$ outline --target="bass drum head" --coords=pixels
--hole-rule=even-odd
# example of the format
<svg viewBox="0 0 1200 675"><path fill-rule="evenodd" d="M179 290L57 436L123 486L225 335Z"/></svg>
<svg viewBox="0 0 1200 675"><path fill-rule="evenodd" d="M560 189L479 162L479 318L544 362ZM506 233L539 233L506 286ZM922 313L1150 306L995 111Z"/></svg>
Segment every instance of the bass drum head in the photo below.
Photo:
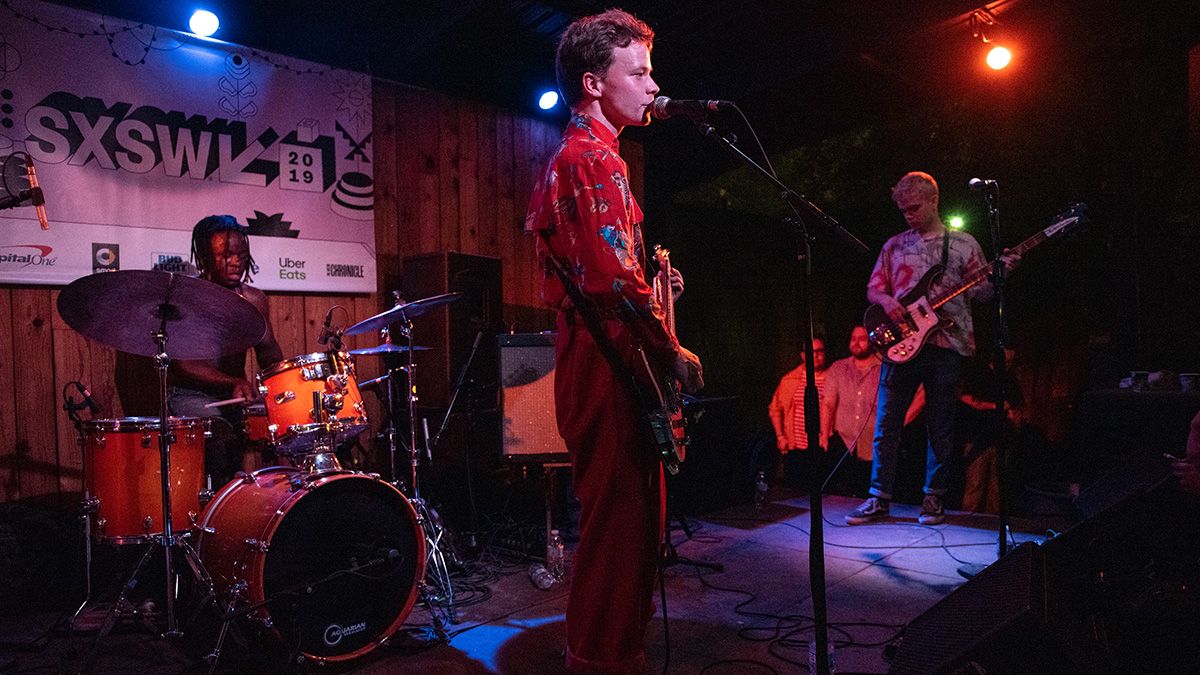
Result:
<svg viewBox="0 0 1200 675"><path fill-rule="evenodd" d="M263 586L273 624L290 647L317 659L351 658L367 651L399 628L415 601L419 569L422 564L423 539L413 509L404 497L389 484L367 477L349 476L323 483L293 503L273 535L264 563Z"/></svg>

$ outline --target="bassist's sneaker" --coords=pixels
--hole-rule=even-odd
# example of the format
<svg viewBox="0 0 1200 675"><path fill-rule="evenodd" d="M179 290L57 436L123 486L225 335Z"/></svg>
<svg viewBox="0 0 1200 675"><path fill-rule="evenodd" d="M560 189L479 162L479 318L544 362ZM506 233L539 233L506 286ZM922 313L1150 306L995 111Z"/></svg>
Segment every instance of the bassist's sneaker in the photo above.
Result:
<svg viewBox="0 0 1200 675"><path fill-rule="evenodd" d="M850 525L855 525L864 524L884 519L888 517L890 510L890 501L876 497L870 497L863 502L859 507L845 516L846 523Z"/></svg>
<svg viewBox="0 0 1200 675"><path fill-rule="evenodd" d="M936 495L929 494L924 497L921 510L918 518L918 522L923 525L934 525L942 523L945 519L944 509L940 498Z"/></svg>

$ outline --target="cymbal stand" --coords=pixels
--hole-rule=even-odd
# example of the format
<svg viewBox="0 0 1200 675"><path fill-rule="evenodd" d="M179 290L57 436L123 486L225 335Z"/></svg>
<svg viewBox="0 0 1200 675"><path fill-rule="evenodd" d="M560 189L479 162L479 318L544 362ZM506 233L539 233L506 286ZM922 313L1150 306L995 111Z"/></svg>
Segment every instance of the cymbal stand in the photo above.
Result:
<svg viewBox="0 0 1200 675"><path fill-rule="evenodd" d="M414 357L412 322L407 315L401 314L400 320L396 322L408 348L406 352L406 399L409 424L409 455L408 492L399 476L396 460L397 448L394 420L396 416L393 395L393 378L389 378L388 389L389 416L391 420L389 428L389 447L394 485L407 495L414 509L426 540L426 561L423 579L420 584L422 598L434 619L436 631L442 636L441 621L455 623L457 619L453 604L454 593L445 551L449 548L444 526L439 515L421 496L418 478L419 453L417 443L417 419L415 407L418 395Z"/></svg>
<svg viewBox="0 0 1200 675"><path fill-rule="evenodd" d="M168 340L167 322L179 319L178 309L170 303L170 287L157 313L161 325L152 334L158 349L153 359L159 377L160 428L159 433L160 465L163 514L163 533L154 537L163 550L165 569L165 609L167 629L160 637L177 638L182 636L175 610L175 575L173 567L173 548L180 547L193 575L212 592L211 580L197 553L182 537L174 534L171 518L170 469L170 447L176 441L169 427L168 396L168 374L170 359L166 347ZM85 669L89 668L101 642L113 629L118 611L128 606L126 595L136 587L139 575L155 549L153 542L143 554L106 617L87 658ZM144 615L145 624L155 632Z"/></svg>

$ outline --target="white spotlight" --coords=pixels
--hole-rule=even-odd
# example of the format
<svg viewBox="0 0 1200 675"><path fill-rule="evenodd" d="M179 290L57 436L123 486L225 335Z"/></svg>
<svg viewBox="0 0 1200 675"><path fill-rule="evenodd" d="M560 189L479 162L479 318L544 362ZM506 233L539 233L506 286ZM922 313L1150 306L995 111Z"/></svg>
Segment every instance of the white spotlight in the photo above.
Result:
<svg viewBox="0 0 1200 675"><path fill-rule="evenodd" d="M556 91L551 90L545 92L540 96L538 104L542 110L549 110L556 106L560 97Z"/></svg>
<svg viewBox="0 0 1200 675"><path fill-rule="evenodd" d="M208 37L213 35L219 28L219 20L215 13L208 10L198 9L192 15L189 21L189 26L192 32L197 35L203 37Z"/></svg>

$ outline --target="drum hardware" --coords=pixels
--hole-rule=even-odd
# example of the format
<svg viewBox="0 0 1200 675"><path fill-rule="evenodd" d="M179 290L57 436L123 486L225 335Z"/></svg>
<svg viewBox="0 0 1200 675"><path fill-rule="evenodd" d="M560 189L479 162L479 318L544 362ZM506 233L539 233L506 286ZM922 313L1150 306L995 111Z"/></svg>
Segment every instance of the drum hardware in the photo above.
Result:
<svg viewBox="0 0 1200 675"><path fill-rule="evenodd" d="M264 401L268 433L278 455L286 457L308 453L318 435L332 432L334 443L351 439L369 427L360 391L356 382L354 362L349 354L339 351L312 353L284 360L257 375L261 390L266 390ZM322 413L328 413L328 421L319 421L325 417Z"/></svg>
<svg viewBox="0 0 1200 675"><path fill-rule="evenodd" d="M159 271L123 270L81 277L62 289L57 301L58 311L67 324L84 336L118 350L153 358L159 381L159 409L158 428L162 534L149 537L158 545L149 547L122 590L121 600L136 582L142 568L155 548L161 548L164 557L166 630L163 637L181 636L175 610L175 573L172 558L174 548L181 548L185 559L195 558L195 552L173 529L171 447L176 441L168 412L168 373L171 359L208 359L244 351L259 342L266 331L266 320L252 304L234 292L210 281ZM112 628L118 603L108 615L87 659L89 666L101 641ZM170 354L167 347L171 328L178 328ZM204 569L198 558L188 561L193 572ZM123 308L119 314L111 311L112 306Z"/></svg>
<svg viewBox="0 0 1200 675"><path fill-rule="evenodd" d="M413 344L413 319L437 307L456 301L462 297L462 293L451 293L406 303L397 292L393 292L395 304L393 308L358 323L345 330L345 334L354 335L380 329L383 349L371 348L369 353L379 354L400 352L406 354L407 362L403 368L391 369L386 378L386 403L390 414L386 433L393 484L403 491L406 482L410 501L417 514L426 546L426 560L420 586L422 599L434 620L436 631L440 639L445 639L443 620L454 624L456 617L453 602L453 588L445 553L448 542L440 519L421 497L418 475L417 419L415 405L419 398L413 353L419 349ZM407 388L404 396L409 424L409 438L406 444L409 455L409 465L405 482L400 479L397 457L399 445L395 425L397 414L395 388L399 372L404 372ZM405 343L399 350L392 344L393 326L397 327ZM426 456L431 456L426 428Z"/></svg>

